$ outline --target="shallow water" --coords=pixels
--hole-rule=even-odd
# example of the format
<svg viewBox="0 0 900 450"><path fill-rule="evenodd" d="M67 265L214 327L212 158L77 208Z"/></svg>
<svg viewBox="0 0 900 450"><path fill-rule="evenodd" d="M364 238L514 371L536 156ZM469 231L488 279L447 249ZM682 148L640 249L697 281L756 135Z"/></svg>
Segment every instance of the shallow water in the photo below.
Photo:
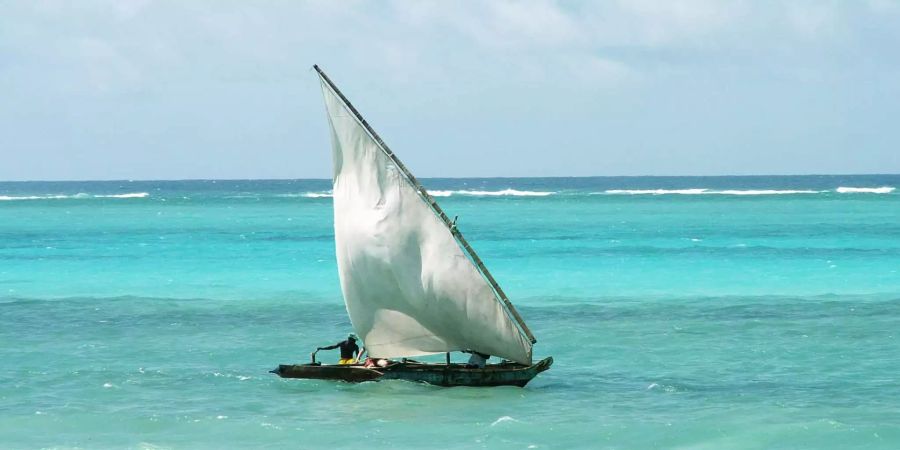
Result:
<svg viewBox="0 0 900 450"><path fill-rule="evenodd" d="M900 176L848 176L840 177L724 177L429 180L425 182L483 257L538 337L535 356L553 355L557 363L525 388L440 388L404 382L349 384L281 379L266 372L279 363L307 361L310 349L339 340L349 329L336 275L328 182L322 180L142 182L0 183L0 448L159 448L433 447L586 448L895 448L900 447L900 358L896 336L900 319L900 192Z"/></svg>

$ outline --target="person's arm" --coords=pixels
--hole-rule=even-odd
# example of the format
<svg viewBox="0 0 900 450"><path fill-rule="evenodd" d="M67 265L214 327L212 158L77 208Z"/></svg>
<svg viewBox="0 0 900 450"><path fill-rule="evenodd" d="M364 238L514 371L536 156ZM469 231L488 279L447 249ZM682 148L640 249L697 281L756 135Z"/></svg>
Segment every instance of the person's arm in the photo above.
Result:
<svg viewBox="0 0 900 450"><path fill-rule="evenodd" d="M330 346L322 347L317 348L317 350L330 350L335 349L339 347L341 343L338 343Z"/></svg>
<svg viewBox="0 0 900 450"><path fill-rule="evenodd" d="M363 349L357 351L356 361L359 362L362 358L366 351L365 347L361 348Z"/></svg>

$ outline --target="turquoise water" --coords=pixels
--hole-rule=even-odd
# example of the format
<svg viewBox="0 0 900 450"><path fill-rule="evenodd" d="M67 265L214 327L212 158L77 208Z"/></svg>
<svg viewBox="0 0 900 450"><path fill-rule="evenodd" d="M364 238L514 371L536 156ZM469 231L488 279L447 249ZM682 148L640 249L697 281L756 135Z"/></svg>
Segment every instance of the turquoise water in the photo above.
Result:
<svg viewBox="0 0 900 450"><path fill-rule="evenodd" d="M349 329L336 274L328 181L243 181L0 183L0 448L320 448L324 447L531 448L900 448L900 191L900 175L880 176L560 178L552 179L437 179L424 181L476 248L537 335L536 356L554 355L556 365L524 388L440 388L403 382L351 384L281 379L266 372L279 363L304 362L313 348L338 341Z"/></svg>

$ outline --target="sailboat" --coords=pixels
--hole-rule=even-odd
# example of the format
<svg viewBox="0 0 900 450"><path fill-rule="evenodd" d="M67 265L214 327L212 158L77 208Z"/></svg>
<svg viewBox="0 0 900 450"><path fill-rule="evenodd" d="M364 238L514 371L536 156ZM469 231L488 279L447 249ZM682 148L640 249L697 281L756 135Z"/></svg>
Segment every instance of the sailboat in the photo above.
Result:
<svg viewBox="0 0 900 450"><path fill-rule="evenodd" d="M399 379L445 386L523 386L553 364L552 356L533 363L532 347L536 339L505 293L452 220L323 71L316 65L330 125L334 168L333 195L336 254L342 293L354 331L363 341L370 357L388 361L385 366L366 367L361 364L327 365L316 361L314 352L309 364L282 364L272 372L282 377L338 380L353 382ZM501 358L501 362L480 368L451 362L450 351L475 352ZM446 363L422 363L409 358L446 353Z"/></svg>

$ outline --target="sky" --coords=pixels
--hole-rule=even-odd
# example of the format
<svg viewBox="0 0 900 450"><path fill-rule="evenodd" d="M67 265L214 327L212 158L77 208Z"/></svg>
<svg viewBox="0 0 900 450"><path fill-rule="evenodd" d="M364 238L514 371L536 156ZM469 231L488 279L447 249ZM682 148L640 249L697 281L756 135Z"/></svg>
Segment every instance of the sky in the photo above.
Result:
<svg viewBox="0 0 900 450"><path fill-rule="evenodd" d="M320 87L311 65L320 65L413 172L420 177L809 174L900 173L900 0L817 1L767 0L421 1L33 0L0 0L0 180L329 178L332 174L329 136Z"/></svg>

